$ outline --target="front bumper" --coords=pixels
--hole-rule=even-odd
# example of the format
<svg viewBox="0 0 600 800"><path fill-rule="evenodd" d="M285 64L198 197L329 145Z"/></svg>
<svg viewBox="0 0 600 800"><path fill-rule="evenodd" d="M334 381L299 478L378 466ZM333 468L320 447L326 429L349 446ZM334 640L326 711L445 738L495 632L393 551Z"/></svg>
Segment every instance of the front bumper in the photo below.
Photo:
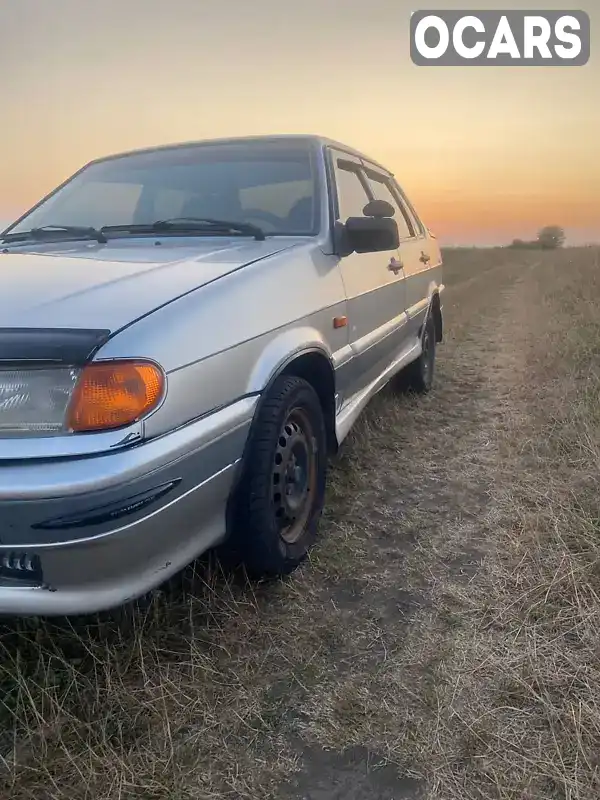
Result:
<svg viewBox="0 0 600 800"><path fill-rule="evenodd" d="M226 506L241 458L258 398L246 398L163 437L110 454L51 462L0 462L0 614L33 615L86 614L118 606L153 589L224 538L226 531Z"/></svg>

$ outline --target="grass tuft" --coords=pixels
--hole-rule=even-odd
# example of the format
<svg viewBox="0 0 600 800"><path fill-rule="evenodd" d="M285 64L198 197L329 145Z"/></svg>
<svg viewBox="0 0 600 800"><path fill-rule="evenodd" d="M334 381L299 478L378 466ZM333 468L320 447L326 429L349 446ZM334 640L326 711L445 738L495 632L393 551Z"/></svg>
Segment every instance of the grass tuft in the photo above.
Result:
<svg viewBox="0 0 600 800"><path fill-rule="evenodd" d="M600 794L600 329L600 260L597 248L547 252L455 250L446 253L446 343L440 348L435 392L423 399L387 388L375 398L331 470L322 539L306 565L285 582L261 586L224 573L210 557L155 594L149 603L92 618L64 620L5 620L0 627L0 796L20 800L39 798L128 798L194 800L286 797L294 774L317 780L327 757L332 788L343 767L326 753L363 752L395 769L398 781L413 779L432 800L595 800Z"/></svg>

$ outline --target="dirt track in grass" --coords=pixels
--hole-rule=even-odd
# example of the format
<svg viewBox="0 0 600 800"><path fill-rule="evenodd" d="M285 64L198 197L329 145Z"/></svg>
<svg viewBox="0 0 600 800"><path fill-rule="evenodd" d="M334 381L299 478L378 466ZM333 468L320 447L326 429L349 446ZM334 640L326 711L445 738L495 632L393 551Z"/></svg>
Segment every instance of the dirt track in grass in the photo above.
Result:
<svg viewBox="0 0 600 800"><path fill-rule="evenodd" d="M182 585L158 594L149 609L82 621L5 624L0 631L1 796L13 798L167 799L268 798L320 800L469 800L584 799L600 797L600 600L598 467L600 460L600 264L597 250L590 248L556 253L466 250L446 252L445 343L439 348L435 390L424 399L385 390L373 402L332 467L321 541L307 564L285 583L267 587L239 585L209 565L187 575Z"/></svg>

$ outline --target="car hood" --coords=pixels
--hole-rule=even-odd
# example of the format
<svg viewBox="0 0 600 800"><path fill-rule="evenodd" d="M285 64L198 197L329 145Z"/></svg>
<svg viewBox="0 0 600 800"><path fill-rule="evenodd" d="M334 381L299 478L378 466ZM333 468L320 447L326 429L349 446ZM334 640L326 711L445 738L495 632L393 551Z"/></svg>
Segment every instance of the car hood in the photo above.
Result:
<svg viewBox="0 0 600 800"><path fill-rule="evenodd" d="M8 248L0 252L0 328L102 328L114 332L159 307L249 264L299 244L299 239L275 238L263 241L201 240L162 240L159 245L130 241L114 240L105 245L83 242Z"/></svg>

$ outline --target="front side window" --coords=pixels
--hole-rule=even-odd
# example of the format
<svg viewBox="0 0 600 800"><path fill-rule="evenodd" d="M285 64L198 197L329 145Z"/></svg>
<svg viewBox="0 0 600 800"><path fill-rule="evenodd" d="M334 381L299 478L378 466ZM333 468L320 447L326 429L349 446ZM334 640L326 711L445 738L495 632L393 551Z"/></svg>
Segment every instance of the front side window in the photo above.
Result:
<svg viewBox="0 0 600 800"><path fill-rule="evenodd" d="M389 181L385 176L374 173L369 173L369 182L375 198L379 200L383 200L391 204L394 208L395 212L393 217L397 224L399 232L400 239L412 238L415 234L412 224L404 207L398 200L391 188Z"/></svg>
<svg viewBox="0 0 600 800"><path fill-rule="evenodd" d="M47 226L79 226L101 228L105 226L150 225L158 221L182 218L218 219L234 223L250 223L259 227L268 235L316 235L319 229L319 190L313 152L307 142L268 141L183 146L115 157L89 165L6 233L18 233Z"/></svg>
<svg viewBox="0 0 600 800"><path fill-rule="evenodd" d="M363 217L363 209L370 200L364 185L357 165L339 158L336 162L335 175L337 191L339 218L344 222L350 217Z"/></svg>

